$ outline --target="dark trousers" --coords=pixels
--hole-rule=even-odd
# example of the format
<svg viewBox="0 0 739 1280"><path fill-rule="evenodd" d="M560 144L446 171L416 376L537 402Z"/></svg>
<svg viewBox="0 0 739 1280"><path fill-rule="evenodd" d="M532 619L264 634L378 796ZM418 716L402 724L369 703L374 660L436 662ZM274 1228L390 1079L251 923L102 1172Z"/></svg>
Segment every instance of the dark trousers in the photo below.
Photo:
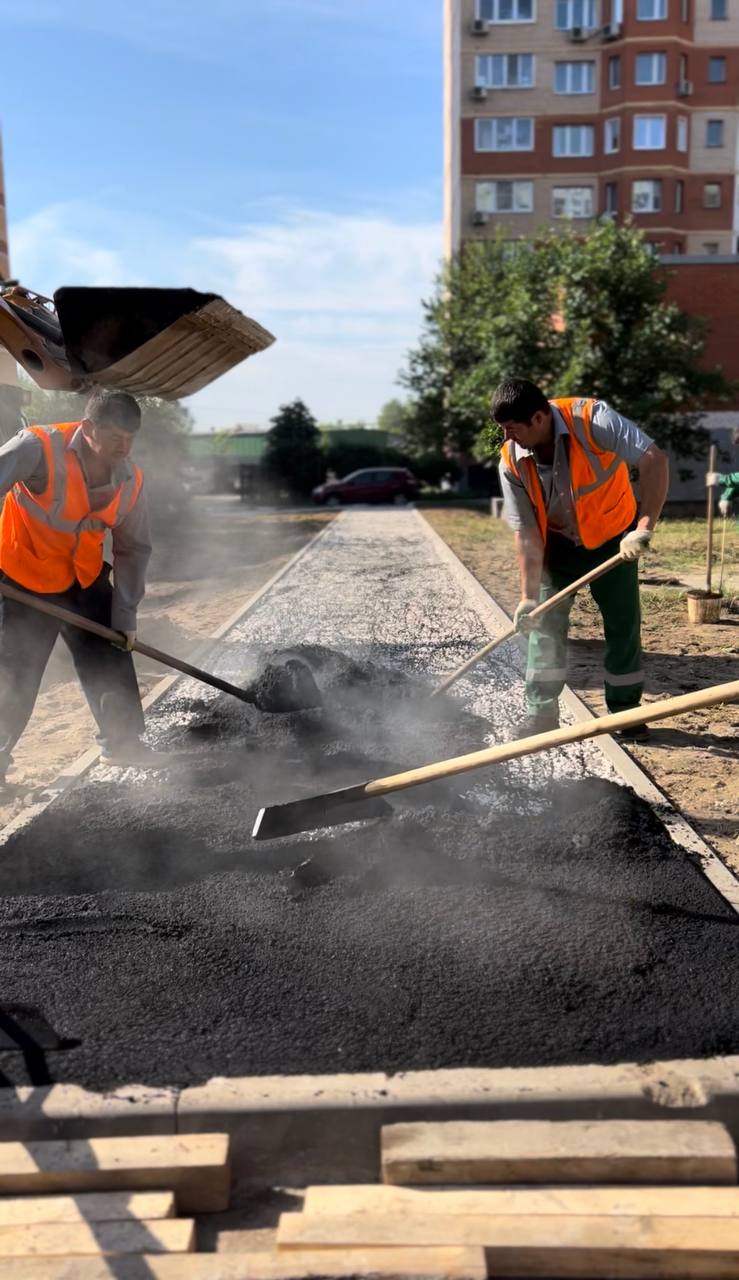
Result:
<svg viewBox="0 0 739 1280"><path fill-rule="evenodd" d="M2 596L0 600L0 774L4 773L12 758L12 750L22 734L32 714L44 673L56 639L60 633L70 652L86 698L99 730L98 741L104 748L112 748L136 739L144 730L144 720L132 655L93 635ZM108 565L88 589L76 584L60 594L28 593L109 627L111 622L112 587L110 581L110 569ZM0 573L0 594L3 580L26 590L23 585Z"/></svg>
<svg viewBox="0 0 739 1280"><path fill-rule="evenodd" d="M603 619L605 639L605 700L610 713L638 707L643 689L640 640L641 620L637 561L625 561L591 584L590 591ZM566 681L568 624L573 599L569 598L543 618L529 639L526 690L528 706L532 712L556 712L559 696ZM546 546L540 601L546 600L618 552L622 534L591 551L561 536L550 534Z"/></svg>

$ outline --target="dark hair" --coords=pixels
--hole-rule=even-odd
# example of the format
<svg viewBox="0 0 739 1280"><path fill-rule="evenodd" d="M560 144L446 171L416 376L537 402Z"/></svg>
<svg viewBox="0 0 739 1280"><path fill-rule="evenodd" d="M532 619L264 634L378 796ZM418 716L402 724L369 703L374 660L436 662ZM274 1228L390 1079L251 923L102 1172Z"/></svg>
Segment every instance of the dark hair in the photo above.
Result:
<svg viewBox="0 0 739 1280"><path fill-rule="evenodd" d="M98 389L90 395L85 408L85 417L98 427L117 427L130 434L136 433L141 425L141 410L135 398L126 392Z"/></svg>
<svg viewBox="0 0 739 1280"><path fill-rule="evenodd" d="M491 416L498 424L512 421L529 424L534 414L539 411L550 412L551 406L541 389L531 382L524 379L510 379L499 384L493 393L491 405Z"/></svg>

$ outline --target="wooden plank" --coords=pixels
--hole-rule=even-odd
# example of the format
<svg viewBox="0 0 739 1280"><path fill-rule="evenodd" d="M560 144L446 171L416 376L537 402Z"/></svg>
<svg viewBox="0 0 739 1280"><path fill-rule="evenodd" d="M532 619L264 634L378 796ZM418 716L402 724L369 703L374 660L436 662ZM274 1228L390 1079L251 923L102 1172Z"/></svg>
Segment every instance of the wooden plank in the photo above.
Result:
<svg viewBox="0 0 739 1280"><path fill-rule="evenodd" d="M80 1223L42 1223L0 1228L0 1258L69 1256L103 1254L114 1255L170 1252L179 1254L190 1252L194 1247L194 1221L186 1219L162 1219L151 1221Z"/></svg>
<svg viewBox="0 0 739 1280"><path fill-rule="evenodd" d="M184 1213L221 1211L228 1206L230 1191L229 1137L223 1134L159 1135L62 1141L0 1143L0 1194L9 1194L129 1190L174 1190L179 1210Z"/></svg>
<svg viewBox="0 0 739 1280"><path fill-rule="evenodd" d="M308 1187L303 1206L303 1214L342 1216L355 1213L416 1213L512 1215L595 1215L692 1217L739 1217L739 1187L623 1186L510 1188L506 1187L455 1189L367 1184Z"/></svg>
<svg viewBox="0 0 739 1280"><path fill-rule="evenodd" d="M336 1218L291 1213L282 1215L277 1237L278 1251L295 1250L299 1259L303 1250L334 1248L343 1258L347 1249L384 1247L429 1248L434 1246L469 1245L484 1248L489 1275L512 1277L586 1277L590 1280L618 1277L678 1277L682 1280L709 1277L735 1280L739 1272L739 1219L699 1218L528 1216L357 1214Z"/></svg>
<svg viewBox="0 0 739 1280"><path fill-rule="evenodd" d="M99 1222L138 1219L152 1220L170 1218L175 1215L175 1198L172 1192L161 1191L144 1193L128 1192L90 1193L73 1196L24 1196L16 1198L0 1198L0 1227L41 1223Z"/></svg>
<svg viewBox="0 0 739 1280"><path fill-rule="evenodd" d="M328 1280L332 1277L360 1276L385 1280L486 1280L488 1273L483 1250L474 1248L443 1248L430 1250L400 1249L346 1250L339 1256L336 1251L301 1252L292 1255L256 1252L248 1254L194 1254L171 1256L120 1257L109 1263L104 1259L75 1258L71 1259L13 1260L3 1264L3 1280L141 1280L145 1274L147 1280L311 1280L316 1277Z"/></svg>
<svg viewBox="0 0 739 1280"><path fill-rule="evenodd" d="M499 1121L400 1124L383 1127L381 1141L383 1182L391 1184L632 1183L717 1185L737 1183L736 1151L727 1129L721 1123L700 1121Z"/></svg>

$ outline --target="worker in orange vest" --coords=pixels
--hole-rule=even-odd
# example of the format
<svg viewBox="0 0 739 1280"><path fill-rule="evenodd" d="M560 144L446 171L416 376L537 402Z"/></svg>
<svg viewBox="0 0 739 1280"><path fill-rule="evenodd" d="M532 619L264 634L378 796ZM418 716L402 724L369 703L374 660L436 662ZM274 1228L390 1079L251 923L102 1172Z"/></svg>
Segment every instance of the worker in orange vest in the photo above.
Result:
<svg viewBox="0 0 739 1280"><path fill-rule="evenodd" d="M669 478L668 458L643 431L604 402L589 398L550 399L532 382L516 379L498 385L492 400L492 415L504 434L499 470L506 518L514 530L521 582L521 599L513 618L518 632L529 636L526 678L527 717L520 729L523 734L544 732L559 726L559 697L566 679L567 638L571 598L533 624L526 620L534 607L620 551L623 562L589 586L602 615L605 635L605 700L610 713L638 707L643 690L638 559L647 549L667 494ZM639 472L639 510L630 482L629 467ZM623 730L620 737L645 741L647 729Z"/></svg>
<svg viewBox="0 0 739 1280"><path fill-rule="evenodd" d="M0 599L0 781L3 786L14 748L30 718L49 657L59 633L67 645L98 729L105 763L153 765L166 759L140 742L144 721L131 651L136 633L136 611L145 589L145 576L151 547L142 471L128 459L142 419L136 399L123 392L98 391L93 393L81 422L27 427L0 449L0 498L4 498L0 524L0 597L3 580L122 633L120 647L5 598ZM112 542L113 566L104 561L104 543L108 533Z"/></svg>

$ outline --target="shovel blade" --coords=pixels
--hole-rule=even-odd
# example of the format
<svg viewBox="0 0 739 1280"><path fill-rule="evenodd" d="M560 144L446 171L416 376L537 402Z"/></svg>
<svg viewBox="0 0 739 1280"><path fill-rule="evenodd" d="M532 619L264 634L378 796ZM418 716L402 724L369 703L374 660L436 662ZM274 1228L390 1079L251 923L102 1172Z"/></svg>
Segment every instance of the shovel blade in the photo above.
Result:
<svg viewBox="0 0 739 1280"><path fill-rule="evenodd" d="M259 811L252 833L252 838L257 841L278 839L310 831L377 818L385 818L393 815L392 807L380 797L367 797L364 786L358 786L304 799L264 808Z"/></svg>

